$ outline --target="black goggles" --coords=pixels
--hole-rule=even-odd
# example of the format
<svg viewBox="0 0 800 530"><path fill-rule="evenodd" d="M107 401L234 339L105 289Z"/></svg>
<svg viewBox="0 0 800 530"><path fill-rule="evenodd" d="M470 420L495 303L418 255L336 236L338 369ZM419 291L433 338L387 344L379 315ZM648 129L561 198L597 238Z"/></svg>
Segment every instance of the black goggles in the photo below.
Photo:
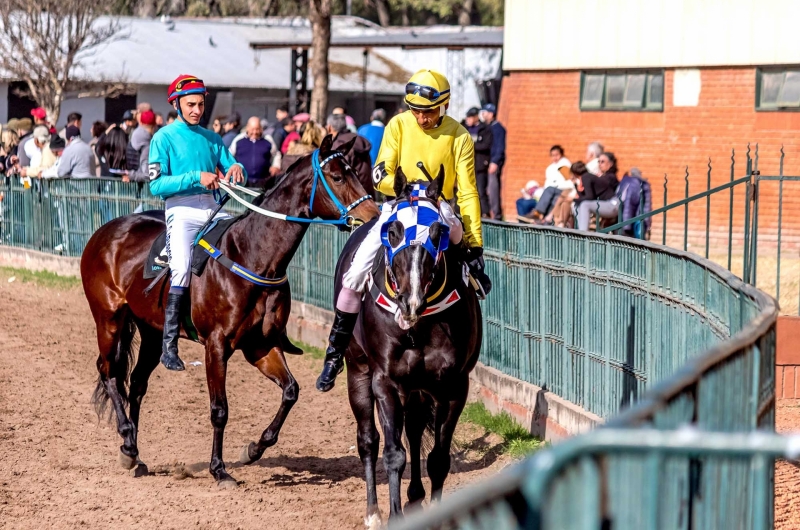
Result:
<svg viewBox="0 0 800 530"><path fill-rule="evenodd" d="M432 87L413 83L408 83L405 88L406 95L418 95L430 101L435 101L441 96L449 93L450 89L439 92Z"/></svg>

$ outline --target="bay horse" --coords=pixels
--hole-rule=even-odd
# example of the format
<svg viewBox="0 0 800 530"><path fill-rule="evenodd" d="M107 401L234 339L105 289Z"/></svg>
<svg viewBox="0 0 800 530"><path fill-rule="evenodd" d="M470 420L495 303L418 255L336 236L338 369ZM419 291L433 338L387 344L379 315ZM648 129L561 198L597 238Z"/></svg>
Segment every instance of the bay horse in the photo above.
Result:
<svg viewBox="0 0 800 530"><path fill-rule="evenodd" d="M406 495L410 504L421 502L426 494L421 478L421 451L424 432L432 434L433 448L427 456L427 469L432 488L431 500L439 500L450 466L450 449L453 433L468 396L469 376L478 359L482 338L481 310L476 292L467 282L463 264L458 260L461 249L451 248L435 258L419 244L407 246L394 255L391 264L387 265L387 254L376 269L374 282L391 282L398 311L395 315L384 309L369 293L365 298L346 357L349 403L357 421L357 448L364 468L367 494L366 526L373 528L382 523L377 501L375 477L380 437L375 425L374 410L377 401L378 416L385 436L383 459L389 482L390 518L402 515L401 496L401 480L406 464L406 451L402 442L402 433L405 426L412 474ZM341 287L342 275L367 232L367 225L353 234L342 251L337 264L335 291L336 297ZM460 300L446 309L429 315L430 290L440 284L434 278L443 278L445 295L453 289ZM394 185L397 205L409 201L412 191L401 168L397 169ZM395 247L408 235L408 227L396 220L387 224L388 243ZM416 200L435 204L444 179L443 167L438 176ZM440 240L443 221L440 215L437 221L429 225L430 242ZM396 320L400 315L405 324L402 328Z"/></svg>
<svg viewBox="0 0 800 530"><path fill-rule="evenodd" d="M148 295L144 293L149 281L143 278L143 268L152 243L166 228L162 211L120 217L102 226L89 240L81 259L82 284L96 324L99 353L97 364L99 376L93 400L100 416L110 400L116 417L118 434L123 438L118 460L124 468L148 471L138 458L137 436L141 404L147 389L149 376L159 364L167 289L155 290ZM200 343L205 346L205 361L213 437L210 471L220 487L235 486L236 482L226 471L223 459L223 434L229 416L225 385L227 363L235 350L242 350L246 360L282 389L282 399L276 415L257 442L244 446L241 460L248 464L257 461L267 448L275 444L284 421L298 397L299 386L288 368L281 344L291 305L289 284L267 290L238 276L211 259L202 275L191 279L191 315ZM322 143L319 152L300 160L270 189L253 201L254 205L273 212L281 212L302 219L342 220L347 216L364 222L379 214L373 201L362 202L345 213L342 204L352 205L366 194L343 157L352 147L352 143L333 151L330 135ZM247 212L225 234L217 246L224 255L259 275L274 278L283 277L310 224L302 222L291 222ZM132 370L132 342L137 328L141 337L138 358Z"/></svg>

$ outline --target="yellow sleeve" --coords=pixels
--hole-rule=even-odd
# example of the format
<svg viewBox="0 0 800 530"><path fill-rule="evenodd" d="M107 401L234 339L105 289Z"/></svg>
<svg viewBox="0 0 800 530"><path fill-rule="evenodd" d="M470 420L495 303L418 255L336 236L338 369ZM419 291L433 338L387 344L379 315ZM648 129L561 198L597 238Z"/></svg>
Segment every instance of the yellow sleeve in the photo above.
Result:
<svg viewBox="0 0 800 530"><path fill-rule="evenodd" d="M465 133L456 140L456 167L457 201L464 224L466 241L469 247L483 247L482 234L481 215L479 197L476 185L476 178L474 164L474 145L470 135Z"/></svg>
<svg viewBox="0 0 800 530"><path fill-rule="evenodd" d="M395 117L387 124L373 171L373 182L377 190L389 197L394 197L394 179L399 157L400 133L399 119Z"/></svg>

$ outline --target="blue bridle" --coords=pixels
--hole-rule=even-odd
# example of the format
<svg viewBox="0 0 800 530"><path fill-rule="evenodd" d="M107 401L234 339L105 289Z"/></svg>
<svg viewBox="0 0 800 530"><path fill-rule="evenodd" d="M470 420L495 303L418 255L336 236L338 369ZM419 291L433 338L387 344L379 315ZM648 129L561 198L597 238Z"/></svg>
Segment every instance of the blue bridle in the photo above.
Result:
<svg viewBox="0 0 800 530"><path fill-rule="evenodd" d="M287 216L287 220L310 223L340 225L353 226L355 219L347 214L364 201L373 199L369 194L365 195L345 207L339 200L333 192L329 184L324 176L322 168L333 159L338 158L344 158L343 154L339 152L335 152L322 161L319 160L319 148L312 153L312 162L313 178L309 206L309 211L313 214L313 208L316 191L318 183L321 182L329 197L332 201L340 214L340 218L336 220L308 219Z"/></svg>

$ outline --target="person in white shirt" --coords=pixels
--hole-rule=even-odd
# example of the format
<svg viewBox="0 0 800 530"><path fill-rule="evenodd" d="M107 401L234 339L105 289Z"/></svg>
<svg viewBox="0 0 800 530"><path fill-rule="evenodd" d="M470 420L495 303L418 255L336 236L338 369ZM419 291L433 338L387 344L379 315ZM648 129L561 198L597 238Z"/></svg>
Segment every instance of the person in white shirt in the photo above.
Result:
<svg viewBox="0 0 800 530"><path fill-rule="evenodd" d="M599 157L604 151L604 146L596 141L589 144L587 148L585 168L592 174L596 176L602 175L602 172L599 167Z"/></svg>
<svg viewBox="0 0 800 530"><path fill-rule="evenodd" d="M564 193L568 194L574 192L575 188L571 180L570 169L571 163L564 155L564 149L559 145L553 145L549 151L550 155L551 163L546 169L545 174L544 190L535 208L526 217L536 220L541 219L548 215L559 197Z"/></svg>
<svg viewBox="0 0 800 530"><path fill-rule="evenodd" d="M50 179L59 178L58 172L62 158L62 156L66 146L66 142L60 135L55 135L50 139L49 148L55 157L55 161L53 165L44 170L39 174L39 178Z"/></svg>

